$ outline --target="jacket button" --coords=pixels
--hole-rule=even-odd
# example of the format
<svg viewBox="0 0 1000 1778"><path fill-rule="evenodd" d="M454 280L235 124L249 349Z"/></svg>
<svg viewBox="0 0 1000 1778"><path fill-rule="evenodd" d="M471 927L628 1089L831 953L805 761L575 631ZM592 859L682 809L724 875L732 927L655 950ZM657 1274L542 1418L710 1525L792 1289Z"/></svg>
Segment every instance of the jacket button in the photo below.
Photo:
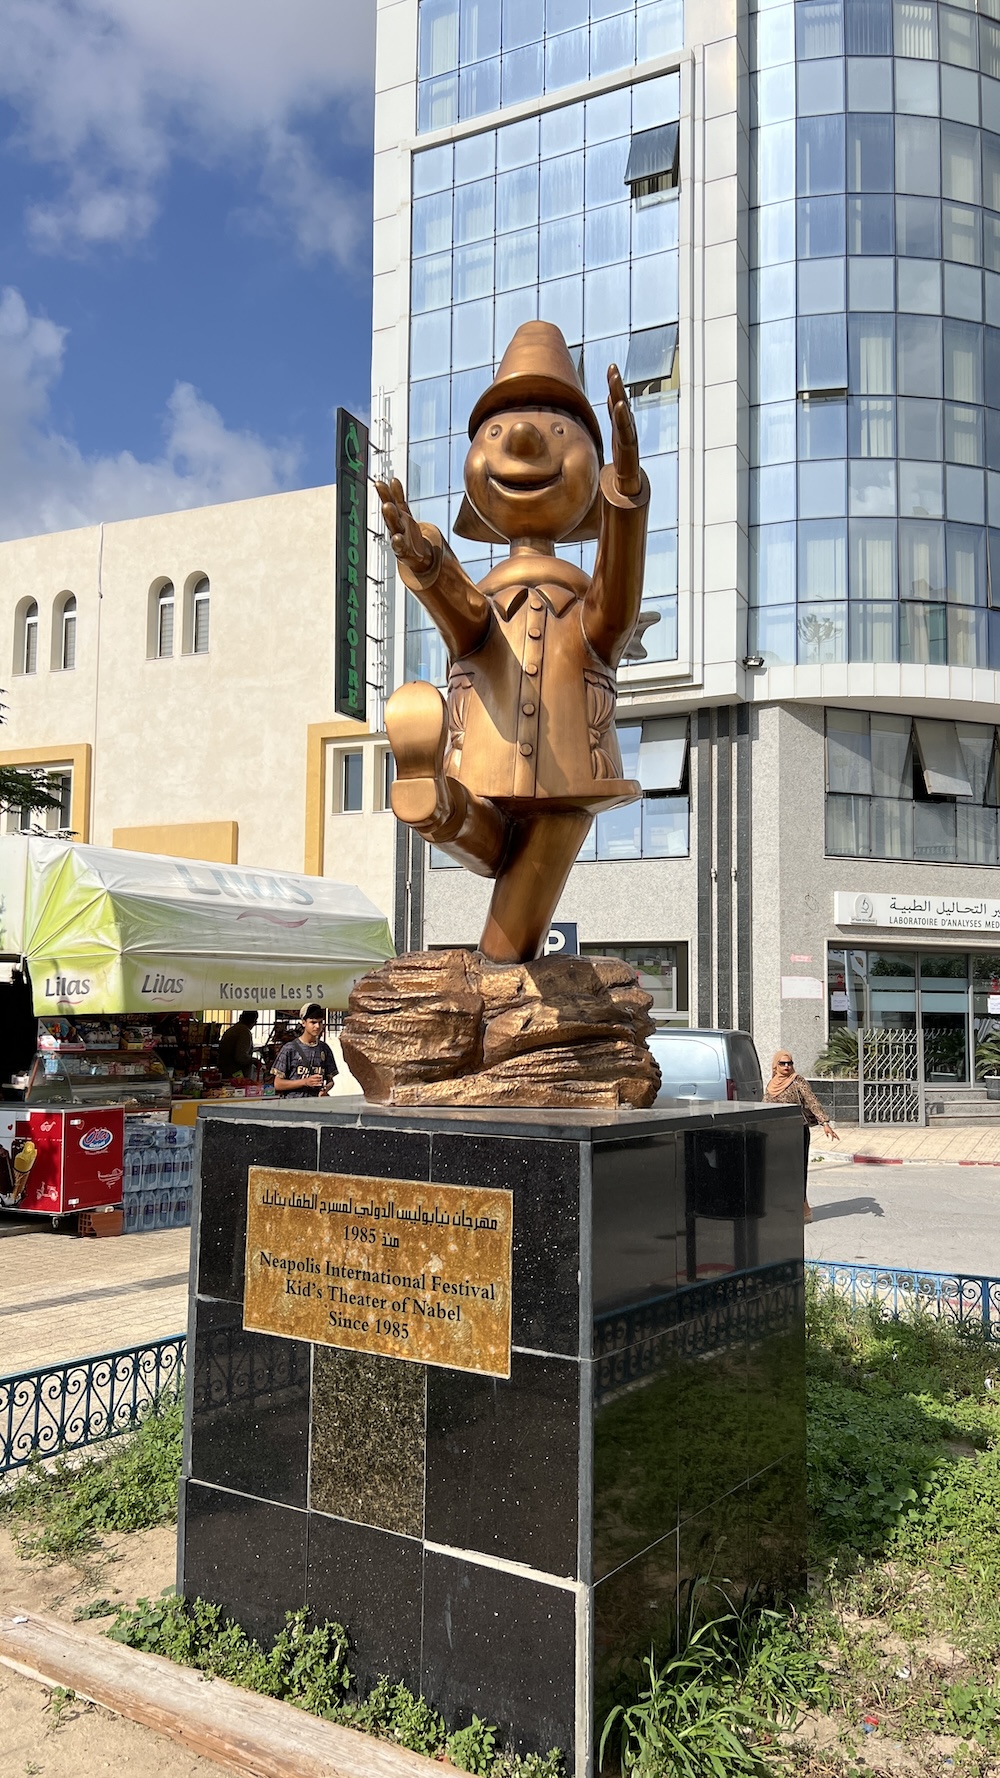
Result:
<svg viewBox="0 0 1000 1778"><path fill-rule="evenodd" d="M531 702L527 702L522 705L522 711L525 716L532 716L535 712L535 705Z"/></svg>
<svg viewBox="0 0 1000 1778"><path fill-rule="evenodd" d="M541 629L537 626L530 626L527 632L529 638L533 640L538 640L541 636Z"/></svg>
<svg viewBox="0 0 1000 1778"><path fill-rule="evenodd" d="M533 748L531 744L523 741L520 745L520 753L526 757L531 755L533 751Z"/></svg>
<svg viewBox="0 0 1000 1778"><path fill-rule="evenodd" d="M531 609L538 610L542 609L542 599L536 594L532 594L529 599L529 604Z"/></svg>
<svg viewBox="0 0 1000 1778"><path fill-rule="evenodd" d="M537 664L531 663L524 666L524 671L527 676L535 676L538 672L538 668Z"/></svg>

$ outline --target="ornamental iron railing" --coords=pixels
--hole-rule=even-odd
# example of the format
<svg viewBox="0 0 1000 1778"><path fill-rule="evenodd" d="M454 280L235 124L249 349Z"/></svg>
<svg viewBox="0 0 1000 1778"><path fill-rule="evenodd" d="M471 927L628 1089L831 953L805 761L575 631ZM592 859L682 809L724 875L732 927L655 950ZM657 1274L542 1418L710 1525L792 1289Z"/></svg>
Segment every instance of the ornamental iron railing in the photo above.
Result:
<svg viewBox="0 0 1000 1778"><path fill-rule="evenodd" d="M797 1260L765 1266L735 1270L595 1317L593 1335L596 1406L646 1381L679 1362L739 1348L748 1350L773 1335L786 1333L803 1324L803 1268Z"/></svg>
<svg viewBox="0 0 1000 1778"><path fill-rule="evenodd" d="M183 1376L186 1336L179 1334L140 1346L107 1353L0 1378L0 1476L25 1465L34 1454L44 1457L77 1450L132 1430L157 1403L180 1392Z"/></svg>
<svg viewBox="0 0 1000 1778"><path fill-rule="evenodd" d="M806 1261L806 1268L821 1284L847 1298L853 1307L876 1303L894 1317L919 1311L931 1313L943 1320L975 1330L986 1340L1000 1345L1000 1279L952 1273L943 1274L908 1268Z"/></svg>

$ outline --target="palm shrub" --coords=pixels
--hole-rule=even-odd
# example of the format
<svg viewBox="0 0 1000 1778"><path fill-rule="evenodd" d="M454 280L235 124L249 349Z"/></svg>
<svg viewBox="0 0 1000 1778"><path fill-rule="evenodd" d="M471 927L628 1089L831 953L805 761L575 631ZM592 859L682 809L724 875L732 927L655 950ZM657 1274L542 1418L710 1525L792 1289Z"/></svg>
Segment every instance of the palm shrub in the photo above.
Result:
<svg viewBox="0 0 1000 1778"><path fill-rule="evenodd" d="M831 1030L827 1044L816 1060L815 1071L816 1075L838 1078L858 1078L858 1033L845 1026L838 1026Z"/></svg>

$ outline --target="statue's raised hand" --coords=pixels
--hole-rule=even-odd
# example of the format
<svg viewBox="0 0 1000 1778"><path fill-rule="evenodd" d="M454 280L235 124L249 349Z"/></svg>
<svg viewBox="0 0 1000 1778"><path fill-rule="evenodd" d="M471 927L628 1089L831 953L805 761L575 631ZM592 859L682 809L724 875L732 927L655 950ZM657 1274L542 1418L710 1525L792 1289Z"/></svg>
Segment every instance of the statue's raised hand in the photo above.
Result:
<svg viewBox="0 0 1000 1778"><path fill-rule="evenodd" d="M434 561L434 550L409 509L401 482L395 478L390 483L374 482L381 502L384 520L389 533L392 549L399 560L419 573L426 571Z"/></svg>
<svg viewBox="0 0 1000 1778"><path fill-rule="evenodd" d="M614 363L608 367L608 403L611 425L612 456L617 486L622 494L632 496L639 494L642 487L637 436L634 419L618 367Z"/></svg>

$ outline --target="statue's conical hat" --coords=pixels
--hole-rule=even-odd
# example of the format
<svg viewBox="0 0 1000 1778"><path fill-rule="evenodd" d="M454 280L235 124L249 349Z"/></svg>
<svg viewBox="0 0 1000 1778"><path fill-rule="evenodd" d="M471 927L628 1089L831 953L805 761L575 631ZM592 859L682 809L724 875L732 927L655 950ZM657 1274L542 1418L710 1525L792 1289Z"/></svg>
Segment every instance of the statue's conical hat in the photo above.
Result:
<svg viewBox="0 0 1000 1778"><path fill-rule="evenodd" d="M588 428L603 462L603 449L600 429L592 406L587 397L561 331L554 324L542 321L529 321L518 327L505 352L494 380L475 403L469 421L469 437L473 437L484 420L496 413L527 406L556 407L572 414Z"/></svg>
<svg viewBox="0 0 1000 1778"><path fill-rule="evenodd" d="M585 393L561 330L552 323L537 320L524 323L517 329L504 354L494 380L475 403L469 421L469 437L474 437L482 422L495 414L524 407L552 407L568 413L582 422L596 445L599 461L603 464L603 445L597 417ZM500 543L504 541L482 518L466 498L453 528L458 535L480 542ZM598 501L592 509L566 541L585 541L597 536Z"/></svg>

